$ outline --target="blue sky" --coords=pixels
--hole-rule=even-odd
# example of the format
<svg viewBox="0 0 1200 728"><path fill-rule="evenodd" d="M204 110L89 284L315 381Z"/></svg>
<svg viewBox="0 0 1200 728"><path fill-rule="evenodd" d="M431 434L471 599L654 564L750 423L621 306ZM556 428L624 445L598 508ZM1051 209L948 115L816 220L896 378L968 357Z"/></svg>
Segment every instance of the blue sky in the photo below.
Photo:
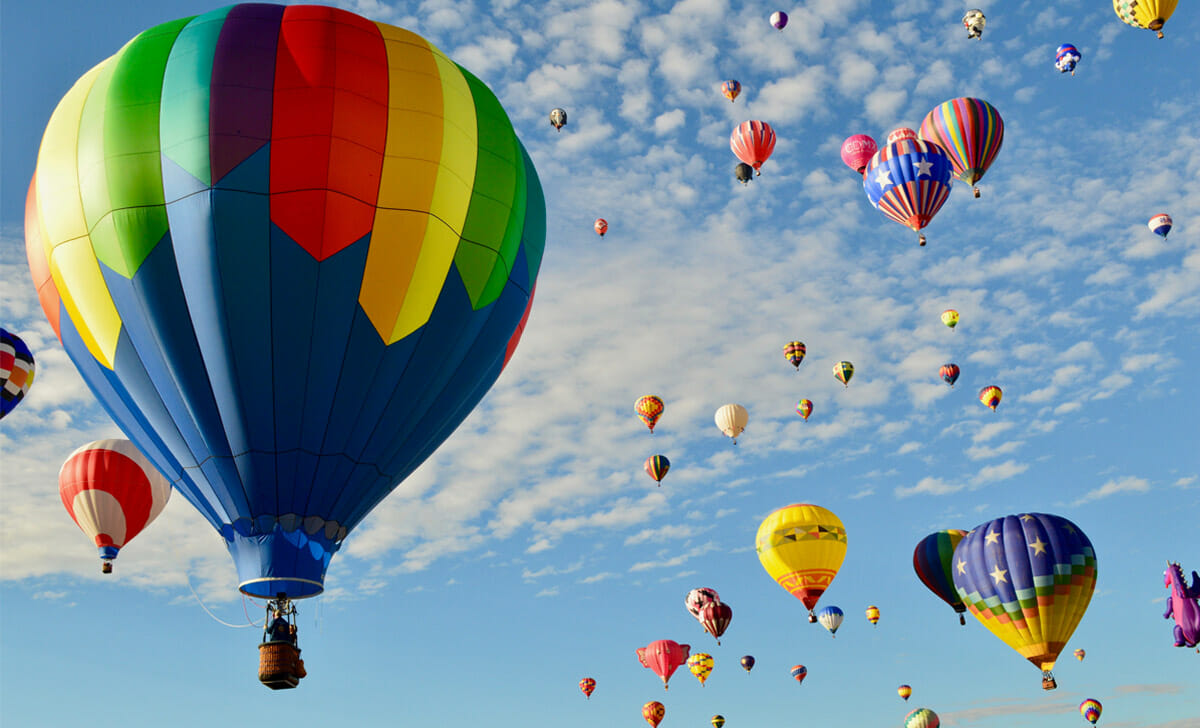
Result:
<svg viewBox="0 0 1200 728"><path fill-rule="evenodd" d="M69 84L144 28L220 6L221 2L5 3L0 28L3 137L0 141L0 322L29 342L39 362L36 386L0 429L0 706L11 725L190 726L269 720L512 726L549 721L577 726L640 725L643 702L663 700L667 727L703 724L720 712L730 728L786 722L896 726L913 707L932 707L947 726L1071 726L1082 698L1099 698L1108 728L1200 726L1196 653L1173 648L1161 577L1165 558L1199 570L1200 424L1192 399L1200 351L1200 106L1195 91L1200 15L1181 5L1162 40L1123 25L1104 1L997 2L982 41L969 41L958 20L968 5L927 0L816 0L784 7L792 21L782 33L767 25L774 6L725 2L347 2L340 6L419 32L494 88L535 161L547 194L549 232L536 303L518 353L495 387L453 436L354 531L330 567L325 596L300 603L301 640L310 676L298 690L275 694L256 683L256 629L223 627L248 621L221 539L181 497L121 553L114 576L101 577L93 548L64 513L56 488L60 462L81 443L119 433L88 393L40 312L23 256L24 197L44 123ZM1054 512L1079 524L1096 546L1100 574L1095 599L1067 649L1086 648L1086 661L1060 660L1058 691L1042 692L1036 670L970 618L965 628L912 574L911 549L924 534L1024 511ZM1006 119L1006 140L976 199L959 184L917 248L914 234L870 208L857 177L837 157L843 137L916 125L933 105L960 95L987 98ZM833 509L849 531L848 558L821 603L843 607L847 620L834 640L761 570L752 545L757 524L773 509L800 500ZM681 670L666 694L633 652L654 639L675 639L716 656L706 688ZM744 188L733 179L728 132L746 118L771 122L780 139L761 176ZM682 598L694 586L716 587L735 615L719 648L686 613ZM713 426L712 412L727 401L746 405L751 423L735 449ZM634 399L659 393L668 407L653 436L631 412ZM1069 41L1084 54L1074 78L1054 71L1054 49ZM640 469L656 451L673 463L660 489ZM806 342L809 355L796 373L780 353L791 338ZM978 388L996 383L1006 394L995 414L976 401ZM1163 211L1176 221L1167 241L1150 234L1145 221ZM939 382L937 367L953 360L963 372L954 390ZM556 134L545 117L555 105L568 109L571 123ZM718 93L724 78L741 80L743 95L732 105ZM857 366L847 389L830 372L842 358ZM800 396L816 403L806 424L792 410ZM949 306L963 313L954 332L937 318ZM589 702L575 686L586 675L599 683ZM810 670L801 687L787 673L797 662ZM871 603L884 613L874 629L862 614ZM599 215L611 224L603 241L590 228ZM759 660L749 676L735 662L745 653ZM903 682L915 688L907 704L893 692Z"/></svg>

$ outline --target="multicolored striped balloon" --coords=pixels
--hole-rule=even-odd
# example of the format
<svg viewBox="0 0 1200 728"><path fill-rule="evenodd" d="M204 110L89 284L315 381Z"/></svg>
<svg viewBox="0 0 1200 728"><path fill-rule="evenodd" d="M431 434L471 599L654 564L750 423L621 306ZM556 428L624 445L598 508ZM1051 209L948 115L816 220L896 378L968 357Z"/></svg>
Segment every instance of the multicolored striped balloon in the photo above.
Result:
<svg viewBox="0 0 1200 728"><path fill-rule="evenodd" d="M967 534L955 549L953 577L956 590L970 612L996 636L1043 671L1043 688L1052 689L1057 686L1051 673L1057 659L1085 613L1096 587L1097 559L1091 542L1078 526L1064 518L1052 514L1026 513L1007 516L981 524Z"/></svg>
<svg viewBox="0 0 1200 728"><path fill-rule="evenodd" d="M956 364L948 363L941 366L939 373L942 379L948 384L953 387L960 374L960 369Z"/></svg>
<svg viewBox="0 0 1200 728"><path fill-rule="evenodd" d="M876 605L872 605L867 608L865 613L868 620L873 626L876 626L880 619L881 614L879 609Z"/></svg>
<svg viewBox="0 0 1200 728"><path fill-rule="evenodd" d="M1082 716L1093 726L1097 724L1102 712L1102 705L1099 701L1090 698L1081 702L1079 709Z"/></svg>
<svg viewBox="0 0 1200 728"><path fill-rule="evenodd" d="M783 347L783 352L787 360L798 370L800 365L806 354L806 348L805 344L799 341L791 341Z"/></svg>
<svg viewBox="0 0 1200 728"><path fill-rule="evenodd" d="M730 145L733 152L741 161L752 166L756 170L756 174L761 174L760 169L762 165L770 156L776 144L776 136L774 131L768 123L756 120L743 122L731 132Z"/></svg>
<svg viewBox="0 0 1200 728"><path fill-rule="evenodd" d="M800 399L795 410L806 422L813 410L813 404L811 400L807 399Z"/></svg>
<svg viewBox="0 0 1200 728"><path fill-rule="evenodd" d="M917 232L928 225L950 196L953 167L945 151L935 143L913 139L902 139L881 148L868 162L863 178L864 190L872 205L887 217ZM925 237L922 233L919 237L920 246L925 244Z"/></svg>
<svg viewBox="0 0 1200 728"><path fill-rule="evenodd" d="M1003 393L1000 387L994 385L990 385L982 388L979 393L979 398L982 403L993 411L995 411L1002 398Z"/></svg>
<svg viewBox="0 0 1200 728"><path fill-rule="evenodd" d="M741 84L736 80L731 79L723 82L721 89L723 95L732 102L737 98L741 90Z"/></svg>
<svg viewBox="0 0 1200 728"><path fill-rule="evenodd" d="M320 593L328 563L351 529L450 435L496 381L536 280L545 241L545 204L536 171L496 96L478 79L415 33L325 6L243 4L169 22L145 31L84 75L61 100L46 126L27 200L26 237L30 267L45 311L82 376L120 427L224 537L239 570L241 590L253 596L300 598Z"/></svg>
<svg viewBox="0 0 1200 728"><path fill-rule="evenodd" d="M912 690L911 686L904 684L906 685L900 685L897 689L897 693L903 700L907 701L912 694Z"/></svg>
<svg viewBox="0 0 1200 728"><path fill-rule="evenodd" d="M954 585L952 567L955 548L966 534L965 530L947 529L926 536L915 547L913 555L913 568L921 582L933 593L950 606L959 614L960 624L965 625L966 606L959 597Z"/></svg>
<svg viewBox="0 0 1200 728"><path fill-rule="evenodd" d="M23 399L31 387L35 373L35 361L30 349L20 337L0 327L0 419L9 414Z"/></svg>
<svg viewBox="0 0 1200 728"><path fill-rule="evenodd" d="M926 708L917 708L904 717L903 728L939 728L940 724L940 720L936 713L930 709Z"/></svg>
<svg viewBox="0 0 1200 728"><path fill-rule="evenodd" d="M922 139L936 143L946 152L953 166L954 176L972 186L977 198L980 191L973 186L987 171L1001 148L1004 134L1004 123L996 109L986 101L977 98L963 97L944 102L927 114L920 127L920 135Z"/></svg>
<svg viewBox="0 0 1200 728"><path fill-rule="evenodd" d="M644 464L644 469L648 475L660 485L662 480L667 473L670 467L670 461L665 455L657 454L648 457Z"/></svg>

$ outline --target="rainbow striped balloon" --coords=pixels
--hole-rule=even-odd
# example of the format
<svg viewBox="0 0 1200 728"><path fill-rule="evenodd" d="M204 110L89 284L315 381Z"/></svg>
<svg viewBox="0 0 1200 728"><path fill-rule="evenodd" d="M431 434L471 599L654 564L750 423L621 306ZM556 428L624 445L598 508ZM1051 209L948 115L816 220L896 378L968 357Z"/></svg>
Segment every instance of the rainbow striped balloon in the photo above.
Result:
<svg viewBox="0 0 1200 728"><path fill-rule="evenodd" d="M955 177L973 186L986 173L1002 146L1005 125L1000 115L992 105L981 99L964 97L948 100L926 114L919 131L921 138L935 143L945 150L953 166Z"/></svg>

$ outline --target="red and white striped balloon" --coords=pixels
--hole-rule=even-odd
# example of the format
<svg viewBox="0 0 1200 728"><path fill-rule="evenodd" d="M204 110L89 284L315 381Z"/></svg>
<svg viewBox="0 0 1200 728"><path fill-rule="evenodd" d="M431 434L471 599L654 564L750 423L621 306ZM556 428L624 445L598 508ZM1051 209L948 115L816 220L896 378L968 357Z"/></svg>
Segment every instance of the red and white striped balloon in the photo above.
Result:
<svg viewBox="0 0 1200 728"><path fill-rule="evenodd" d="M776 134L768 123L756 120L745 121L733 130L730 141L731 148L735 155L743 162L750 165L758 172L761 166L770 156L775 146Z"/></svg>
<svg viewBox="0 0 1200 728"><path fill-rule="evenodd" d="M111 561L116 558L119 549L139 533L162 512L171 494L171 485L130 441L123 439L107 439L89 443L74 451L63 464L59 477L60 496L68 513L84 533L93 539L100 552L104 573L111 573Z"/></svg>

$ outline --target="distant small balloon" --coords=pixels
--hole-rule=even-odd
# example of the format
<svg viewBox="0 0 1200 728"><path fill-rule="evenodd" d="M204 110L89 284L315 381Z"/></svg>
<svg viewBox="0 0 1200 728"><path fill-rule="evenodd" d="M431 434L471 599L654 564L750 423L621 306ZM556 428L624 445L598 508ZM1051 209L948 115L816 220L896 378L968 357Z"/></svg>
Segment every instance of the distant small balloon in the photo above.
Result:
<svg viewBox="0 0 1200 728"><path fill-rule="evenodd" d="M778 30L782 30L788 23L788 16L786 12L780 11L775 11L770 17L770 24Z"/></svg>
<svg viewBox="0 0 1200 728"><path fill-rule="evenodd" d="M750 655L744 655L739 661L744 670L749 673L753 668L755 664L755 658Z"/></svg>
<svg viewBox="0 0 1200 728"><path fill-rule="evenodd" d="M591 678L585 678L579 681L579 686L584 695L589 699L596 686L596 681Z"/></svg>
<svg viewBox="0 0 1200 728"><path fill-rule="evenodd" d="M983 12L978 9L967 10L962 19L962 23L968 32L968 39L980 39L986 24L986 18Z"/></svg>
<svg viewBox="0 0 1200 728"><path fill-rule="evenodd" d="M1158 214L1151 218L1148 224L1149 228L1153 233L1162 237L1166 238L1173 225L1173 220L1168 214Z"/></svg>
<svg viewBox="0 0 1200 728"><path fill-rule="evenodd" d="M670 467L670 461L665 455L657 454L648 457L644 464L644 469L648 475L660 485L663 479L666 475Z"/></svg>
<svg viewBox="0 0 1200 728"><path fill-rule="evenodd" d="M735 178L744 185L748 184L753 179L754 173L753 167L743 162L739 162L735 167Z"/></svg>
<svg viewBox="0 0 1200 728"><path fill-rule="evenodd" d="M1083 661L1086 655L1085 649L1080 648L1075 650L1073 654L1078 661Z"/></svg>
<svg viewBox="0 0 1200 728"><path fill-rule="evenodd" d="M813 404L811 400L805 399L801 399L798 403L796 409L797 412L806 422L813 410Z"/></svg>
<svg viewBox="0 0 1200 728"><path fill-rule="evenodd" d="M804 343L799 341L792 341L785 345L783 352L787 360L798 370L806 354L806 347Z"/></svg>
<svg viewBox="0 0 1200 728"><path fill-rule="evenodd" d="M841 149L841 159L849 167L862 175L870 159L878 150L877 144L872 137L862 134L857 134L847 138L843 143Z"/></svg>
<svg viewBox="0 0 1200 728"><path fill-rule="evenodd" d="M736 444L738 436L744 431L748 421L748 412L741 404L731 403L723 406L716 411L714 418L716 426Z"/></svg>
<svg viewBox="0 0 1200 728"><path fill-rule="evenodd" d="M1002 390L998 386L990 385L980 389L979 398L982 403L993 411L995 411L1002 398Z"/></svg>
<svg viewBox="0 0 1200 728"><path fill-rule="evenodd" d="M713 716L710 722L713 728L721 728L725 723L725 718L721 715L718 714Z"/></svg>
<svg viewBox="0 0 1200 728"><path fill-rule="evenodd" d="M1094 699L1089 698L1081 702L1079 709L1081 714L1091 725L1095 726L1101 715L1102 710L1102 706L1100 702Z"/></svg>
<svg viewBox="0 0 1200 728"><path fill-rule="evenodd" d="M607 221L603 218L597 218L594 224L594 229L596 233L603 237L607 231L609 227Z"/></svg>
<svg viewBox="0 0 1200 728"><path fill-rule="evenodd" d="M808 672L806 667L802 665L796 665L791 668L791 676L798 682L802 682L806 677Z"/></svg>
<svg viewBox="0 0 1200 728"><path fill-rule="evenodd" d="M836 379L848 387L848 383L854 374L854 365L848 361L841 361L834 365L833 372Z"/></svg>
<svg viewBox="0 0 1200 728"><path fill-rule="evenodd" d="M897 692L900 697L906 701L907 701L912 694L912 690L911 686L907 685L902 685L898 687Z"/></svg>
<svg viewBox="0 0 1200 728"><path fill-rule="evenodd" d="M549 117L551 125L557 130L561 131L561 128L567 124L567 113L564 109L556 108L550 112Z"/></svg>
<svg viewBox="0 0 1200 728"><path fill-rule="evenodd" d="M832 637L836 637L836 633L844 619L844 614L842 610L835 606L827 606L817 614L818 622L830 632Z"/></svg>
<svg viewBox="0 0 1200 728"><path fill-rule="evenodd" d="M1069 72L1074 77L1076 67L1081 59L1081 55L1077 48L1070 44L1062 44L1057 48L1056 53L1055 67L1062 73Z"/></svg>
<svg viewBox="0 0 1200 728"><path fill-rule="evenodd" d="M652 728L656 728L663 719L665 715L665 707L662 703L655 701L651 701L643 705L642 713L643 717Z"/></svg>
<svg viewBox="0 0 1200 728"><path fill-rule="evenodd" d="M880 619L881 614L879 608L873 605L867 608L866 612L866 616L869 622L873 625L877 625Z"/></svg>
<svg viewBox="0 0 1200 728"><path fill-rule="evenodd" d="M954 329L959 322L960 317L958 311L953 309L948 309L942 312L941 317L942 322L949 328Z"/></svg>
<svg viewBox="0 0 1200 728"><path fill-rule="evenodd" d="M960 369L956 364L950 363L946 363L940 368L939 373L942 379L948 384L953 387L960 374Z"/></svg>
<svg viewBox="0 0 1200 728"><path fill-rule="evenodd" d="M741 85L737 80L730 79L723 82L721 90L724 96L732 102L735 100L740 93Z"/></svg>

